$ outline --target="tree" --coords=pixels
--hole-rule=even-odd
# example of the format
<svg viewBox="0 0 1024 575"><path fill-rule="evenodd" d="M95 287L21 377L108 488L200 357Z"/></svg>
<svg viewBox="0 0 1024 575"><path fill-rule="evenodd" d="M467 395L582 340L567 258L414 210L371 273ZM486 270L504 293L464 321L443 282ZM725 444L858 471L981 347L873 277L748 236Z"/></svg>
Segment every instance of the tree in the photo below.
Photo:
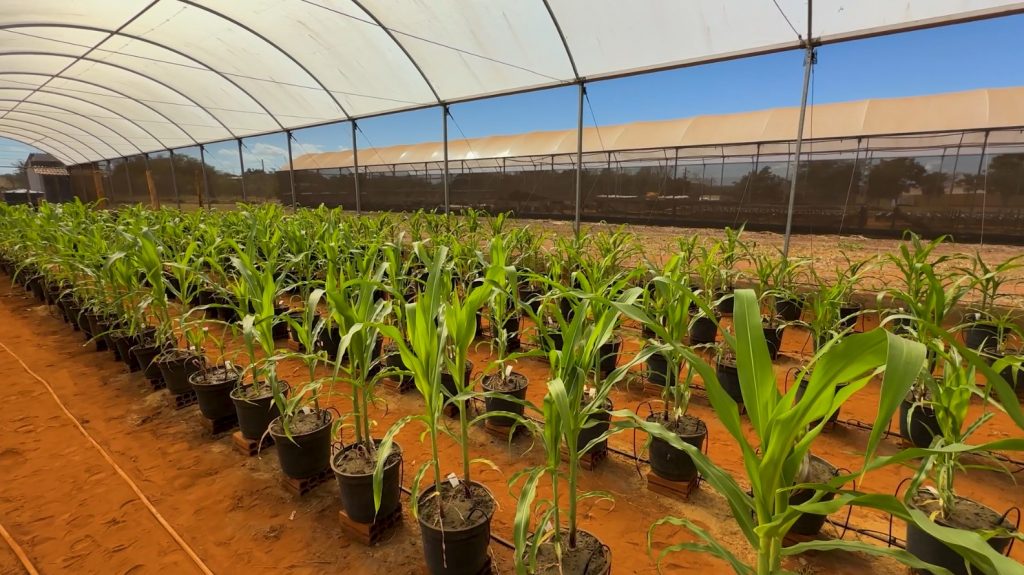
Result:
<svg viewBox="0 0 1024 575"><path fill-rule="evenodd" d="M773 173L771 168L766 166L761 168L756 174L752 171L742 176L734 185L737 197L741 197L746 201L765 203L780 201L784 196L786 189L786 180L782 177Z"/></svg>
<svg viewBox="0 0 1024 575"><path fill-rule="evenodd" d="M940 172L927 172L920 178L919 185L923 194L930 197L937 197L944 194L947 181L946 175Z"/></svg>
<svg viewBox="0 0 1024 575"><path fill-rule="evenodd" d="M1024 195L1024 154L1017 154L1001 154L993 157L988 167L988 174L987 191L1003 195Z"/></svg>
<svg viewBox="0 0 1024 575"><path fill-rule="evenodd" d="M921 186L922 181L926 174L926 170L916 159L907 157L883 159L870 169L867 180L868 187L867 192L869 197L880 199L895 199L915 186Z"/></svg>

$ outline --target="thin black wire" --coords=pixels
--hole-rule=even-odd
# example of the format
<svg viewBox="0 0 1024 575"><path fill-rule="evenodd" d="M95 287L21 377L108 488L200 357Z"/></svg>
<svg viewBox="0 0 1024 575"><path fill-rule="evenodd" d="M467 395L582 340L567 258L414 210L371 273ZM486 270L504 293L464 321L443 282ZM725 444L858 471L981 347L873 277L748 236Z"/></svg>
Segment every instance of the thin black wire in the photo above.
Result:
<svg viewBox="0 0 1024 575"><path fill-rule="evenodd" d="M777 0L772 0L779 13L780 13L793 32L801 42L803 42L803 38L801 34L797 30L792 23L788 17L779 5Z"/></svg>

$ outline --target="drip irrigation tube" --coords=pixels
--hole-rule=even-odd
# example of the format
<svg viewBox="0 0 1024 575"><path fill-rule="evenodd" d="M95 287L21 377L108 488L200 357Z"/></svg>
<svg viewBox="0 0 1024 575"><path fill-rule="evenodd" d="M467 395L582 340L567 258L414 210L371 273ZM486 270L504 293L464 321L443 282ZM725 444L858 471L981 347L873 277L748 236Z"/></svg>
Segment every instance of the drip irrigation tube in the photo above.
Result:
<svg viewBox="0 0 1024 575"><path fill-rule="evenodd" d="M23 550L1 523L0 525L0 534L14 553L28 574L29 575L39 575L39 573L29 559Z"/></svg>

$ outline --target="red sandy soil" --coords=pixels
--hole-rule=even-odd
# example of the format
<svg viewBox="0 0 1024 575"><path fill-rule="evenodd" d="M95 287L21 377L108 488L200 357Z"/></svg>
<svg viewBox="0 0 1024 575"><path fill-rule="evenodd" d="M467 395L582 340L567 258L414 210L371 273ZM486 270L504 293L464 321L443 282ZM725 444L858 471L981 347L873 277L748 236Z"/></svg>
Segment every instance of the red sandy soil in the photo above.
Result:
<svg viewBox="0 0 1024 575"><path fill-rule="evenodd" d="M152 392L140 374L131 374L107 353L96 353L84 340L21 289L0 276L0 340L52 386L68 408L146 494L158 510L215 574L314 573L328 572L418 574L422 560L418 528L405 508L405 522L383 545L368 549L347 539L338 524L337 485L330 481L299 500L281 486L274 447L251 459L236 452L228 435L211 440L203 429L196 406L176 411L166 391ZM0 380L6 383L7 405L0 413L0 520L43 573L195 573L197 568L110 467L62 414L44 387L25 372L10 354L0 350ZM656 573L656 553L667 544L694 539L681 529L665 527L654 532L654 554L647 552L648 527L664 515L683 516L697 523L745 560L753 561L754 553L736 527L724 500L705 485L686 503L649 492L631 457L614 453L595 471L582 471L582 489L609 491L616 502L589 500L581 504L580 525L611 546L614 573ZM505 482L514 472L542 461L541 447L523 436L509 444L475 428L471 435L472 456L489 458L501 473L479 467L474 478L489 486L500 504L492 525L494 534L511 540L515 503ZM901 574L907 571L894 561L849 553L812 553L788 561L788 568L805 574ZM958 482L959 492L1000 510L1020 504L1024 491L1009 474L970 469ZM867 432L842 425L818 438L813 451L841 467L859 468ZM735 476L743 476L739 450L698 392L689 411L709 424L711 458ZM376 422L381 431L403 415L416 412L422 404L415 391L402 395L383 389ZM661 565L665 572L723 573L728 567L707 555L686 552L669 555ZM409 426L398 436L405 453L405 486L430 452L427 444L419 442L420 427ZM658 394L645 390L638 373L612 394L616 408L634 408ZM787 333L777 371L781 387L788 369L798 365L807 334L795 329ZM845 405L841 417L872 421L877 389L873 384ZM546 362L523 359L516 368L532 381L528 398L539 404L547 376ZM874 492L892 492L911 469L889 468L871 474L861 487ZM977 433L976 441L1021 434L1005 416L996 416ZM889 528L886 516L859 508L850 519L851 526L883 532ZM441 453L443 473L459 470L459 450L446 438ZM499 573L512 573L511 554L496 543L491 546ZM294 385L304 378L305 368L288 360L278 371ZM0 545L0 573L20 573L9 550ZM472 352L478 378L490 359L486 344ZM337 384L327 402L346 412L345 384ZM623 433L611 439L612 448L632 453L633 436ZM627 353L637 350L636 331L626 327ZM887 438L880 452L890 455L899 449L896 438ZM841 532L827 524L825 532L837 537ZM1024 551L1018 545L1013 556L1024 560ZM894 534L903 537L903 527L897 523ZM845 511L832 518L842 523Z"/></svg>

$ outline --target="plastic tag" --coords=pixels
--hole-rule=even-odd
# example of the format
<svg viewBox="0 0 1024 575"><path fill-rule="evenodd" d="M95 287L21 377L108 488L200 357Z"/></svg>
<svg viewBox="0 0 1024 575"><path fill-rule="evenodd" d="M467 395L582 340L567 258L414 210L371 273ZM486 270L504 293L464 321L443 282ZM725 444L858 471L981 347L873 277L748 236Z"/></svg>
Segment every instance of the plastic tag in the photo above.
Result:
<svg viewBox="0 0 1024 575"><path fill-rule="evenodd" d="M449 473L446 477L446 478L453 488L459 486L459 480L455 473Z"/></svg>
<svg viewBox="0 0 1024 575"><path fill-rule="evenodd" d="M313 411L311 407L309 406L303 406L300 410L302 413L307 415L312 413Z"/></svg>
<svg viewBox="0 0 1024 575"><path fill-rule="evenodd" d="M592 387L591 387L587 389L587 391L588 397L591 399L595 398L596 394L596 388Z"/></svg>
<svg viewBox="0 0 1024 575"><path fill-rule="evenodd" d="M233 370L233 365L231 361L225 361L226 370L231 371Z"/></svg>

